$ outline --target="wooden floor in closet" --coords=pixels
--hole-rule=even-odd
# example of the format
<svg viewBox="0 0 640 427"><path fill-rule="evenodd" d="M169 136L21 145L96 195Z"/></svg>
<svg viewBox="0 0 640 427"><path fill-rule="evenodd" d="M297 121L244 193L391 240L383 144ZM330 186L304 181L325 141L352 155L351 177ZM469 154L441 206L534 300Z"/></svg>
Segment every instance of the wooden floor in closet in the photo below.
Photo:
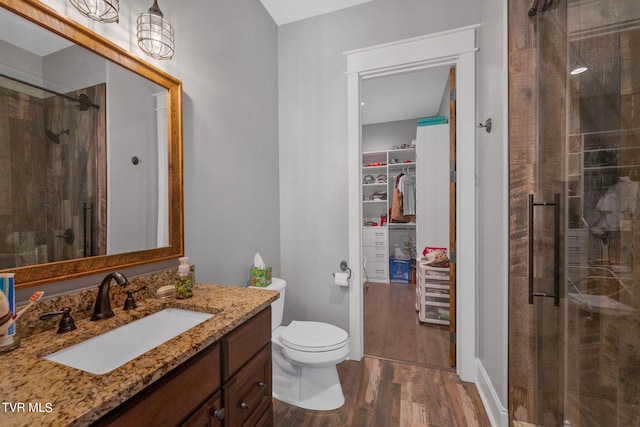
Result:
<svg viewBox="0 0 640 427"><path fill-rule="evenodd" d="M390 284L367 282L364 288L364 354L375 357L418 364L424 366L453 371L449 364L449 326L441 325L426 323L420 324L415 307L415 285L411 284L395 283Z"/></svg>
<svg viewBox="0 0 640 427"><path fill-rule="evenodd" d="M476 388L474 384L462 382L448 364L448 337L447 328L434 325L419 325L415 308L415 289L413 285L368 283L365 287L364 307L365 325L365 357L360 361L344 361L337 366L345 397L345 403L341 408L331 411L316 411L306 410L274 400L274 426L281 427L333 426L414 427L450 426L489 427L490 423Z"/></svg>

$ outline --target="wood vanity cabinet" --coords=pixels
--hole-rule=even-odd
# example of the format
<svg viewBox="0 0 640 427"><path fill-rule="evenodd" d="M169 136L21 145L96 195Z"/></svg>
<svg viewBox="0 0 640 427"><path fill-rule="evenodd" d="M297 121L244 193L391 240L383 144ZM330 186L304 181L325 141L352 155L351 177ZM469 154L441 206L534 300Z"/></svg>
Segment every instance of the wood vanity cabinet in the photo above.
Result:
<svg viewBox="0 0 640 427"><path fill-rule="evenodd" d="M221 392L220 390L195 411L186 421L181 424L181 427L220 427L224 426L224 420L225 412L222 401Z"/></svg>
<svg viewBox="0 0 640 427"><path fill-rule="evenodd" d="M273 418L272 413L272 391L271 312L270 308L263 311L227 335L222 340L223 366L223 390L224 404L226 412L225 427L254 426L271 426Z"/></svg>
<svg viewBox="0 0 640 427"><path fill-rule="evenodd" d="M271 307L267 308L250 319L158 381L133 397L96 422L94 426L124 427L161 426L206 427L273 426L271 344Z"/></svg>

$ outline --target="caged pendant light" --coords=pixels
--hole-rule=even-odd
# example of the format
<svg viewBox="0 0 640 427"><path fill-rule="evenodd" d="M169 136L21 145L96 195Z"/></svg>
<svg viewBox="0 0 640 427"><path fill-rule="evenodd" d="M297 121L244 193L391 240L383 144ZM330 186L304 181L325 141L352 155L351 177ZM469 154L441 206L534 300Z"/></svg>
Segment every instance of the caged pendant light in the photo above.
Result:
<svg viewBox="0 0 640 427"><path fill-rule="evenodd" d="M70 3L83 15L101 23L106 23L119 22L119 0L69 0Z"/></svg>
<svg viewBox="0 0 640 427"><path fill-rule="evenodd" d="M154 0L153 4L147 13L143 13L138 17L137 24L137 32L138 44L142 51L156 59L172 59L175 47L175 35L174 30L170 23L164 17L157 4L157 0Z"/></svg>

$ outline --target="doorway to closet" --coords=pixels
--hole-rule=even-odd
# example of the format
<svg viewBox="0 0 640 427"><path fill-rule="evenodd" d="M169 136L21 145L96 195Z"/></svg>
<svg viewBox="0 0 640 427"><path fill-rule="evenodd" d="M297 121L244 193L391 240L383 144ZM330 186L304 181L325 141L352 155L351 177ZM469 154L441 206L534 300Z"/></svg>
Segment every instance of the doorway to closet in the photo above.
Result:
<svg viewBox="0 0 640 427"><path fill-rule="evenodd" d="M352 270L352 284L349 288L349 331L351 346L350 356L352 360L361 360L364 354L363 301L364 286L362 250L362 216L361 85L366 79L444 66L455 67L456 122L452 127L459 148L451 158L455 161L455 205L456 209L455 234L456 261L455 266L456 290L455 301L457 314L451 314L456 329L454 353L456 364L456 372L462 381L475 381L479 374L476 359L477 337L476 316L477 278L476 247L476 153L475 98L477 25L465 27L345 52L347 60L347 82L348 172L349 264Z"/></svg>
<svg viewBox="0 0 640 427"><path fill-rule="evenodd" d="M454 68L446 65L367 79L362 81L361 89L362 245L364 284L363 299L364 355L450 370L455 363L455 351L450 350L452 316L456 301L450 298L455 288L455 275L450 274L448 257L453 247L450 229L455 229L455 217L451 217L450 200L450 165L451 152L450 123L455 121L455 105L452 109L450 81L455 82Z"/></svg>

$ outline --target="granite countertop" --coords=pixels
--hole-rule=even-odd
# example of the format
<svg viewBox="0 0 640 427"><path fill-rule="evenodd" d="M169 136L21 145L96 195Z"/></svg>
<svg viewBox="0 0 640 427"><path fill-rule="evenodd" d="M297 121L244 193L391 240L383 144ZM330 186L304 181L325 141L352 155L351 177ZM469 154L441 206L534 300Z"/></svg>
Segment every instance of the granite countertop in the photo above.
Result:
<svg viewBox="0 0 640 427"><path fill-rule="evenodd" d="M98 419L208 346L268 306L279 297L277 292L230 286L195 284L193 298L182 300L172 298L161 300L153 298L137 301L138 308L128 311L113 307L115 317L108 319L92 322L87 319L76 320L77 330L57 335L55 328L22 339L20 348L0 356L0 398L2 402L0 409L0 426L26 426L31 425L50 426L85 426ZM135 359L106 374L96 375L45 360L44 356L150 314L168 307L215 313L215 316Z"/></svg>

